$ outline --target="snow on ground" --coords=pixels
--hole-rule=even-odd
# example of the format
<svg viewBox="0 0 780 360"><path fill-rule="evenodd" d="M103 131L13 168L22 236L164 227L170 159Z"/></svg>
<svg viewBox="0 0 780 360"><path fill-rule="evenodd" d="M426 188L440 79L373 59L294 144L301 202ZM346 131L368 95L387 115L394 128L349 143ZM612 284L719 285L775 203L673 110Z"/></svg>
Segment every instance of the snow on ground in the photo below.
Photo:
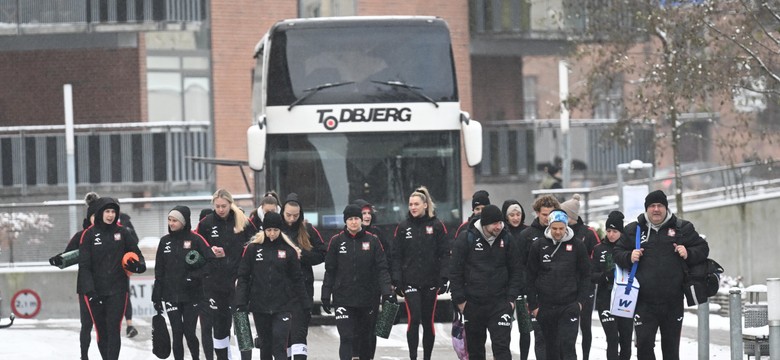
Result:
<svg viewBox="0 0 780 360"><path fill-rule="evenodd" d="M17 319L12 328L0 329L0 359L23 359L27 360L60 359L79 359L79 350L78 333L79 323L77 319L55 320L33 320ZM338 346L338 334L335 326L313 326L310 330L309 345L311 360L331 360L337 358ZM122 346L120 358L130 360L155 358L151 353L150 322L143 319L135 319L136 326L142 334L132 339L125 338L123 329ZM405 336L406 324L399 324L394 326L390 339L378 339L378 347L376 359L390 360L408 358ZM451 345L450 324L437 323L434 359L454 359ZM592 328L593 339L590 359L604 359L606 344L604 333L595 315ZM695 339L684 337L681 342L681 359L697 359L698 347ZM728 346L710 344L710 359L730 359L730 350ZM714 331L728 331L728 318L714 315L710 317L710 328ZM515 325L511 347L515 358L519 358L518 334ZM686 313L684 324L687 328L695 327L697 319L695 314ZM100 359L93 336L93 343L90 349L90 359ZM656 351L660 360L660 344L657 342ZM7 323L8 319L4 319L1 323ZM534 358L532 349L530 359ZM256 350L253 358L258 357ZM234 341L233 350L237 349Z"/></svg>

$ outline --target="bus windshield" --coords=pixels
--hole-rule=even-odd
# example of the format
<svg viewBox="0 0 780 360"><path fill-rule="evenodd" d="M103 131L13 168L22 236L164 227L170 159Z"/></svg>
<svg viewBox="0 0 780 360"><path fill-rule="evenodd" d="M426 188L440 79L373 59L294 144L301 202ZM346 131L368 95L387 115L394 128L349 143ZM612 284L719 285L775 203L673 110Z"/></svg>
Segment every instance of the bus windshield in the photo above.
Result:
<svg viewBox="0 0 780 360"><path fill-rule="evenodd" d="M417 22L389 23L380 26L357 23L331 23L325 32L322 27L308 26L304 23L294 26L280 26L271 34L268 73L269 90L267 96L267 106L332 104L422 102L452 102L458 99L449 33L445 24L438 22Z"/></svg>
<svg viewBox="0 0 780 360"><path fill-rule="evenodd" d="M308 199L302 204L306 219L322 229L341 229L344 224L342 211L345 206L357 199L363 199L373 204L377 210L377 225L395 225L408 214L408 197L415 188L423 184L428 187L435 202L437 217L449 227L457 226L460 221L460 140L458 131L437 132L381 133L348 133L277 135L269 135L269 148L274 150L269 153L267 188L276 190L284 196L290 192L297 192L300 199Z"/></svg>

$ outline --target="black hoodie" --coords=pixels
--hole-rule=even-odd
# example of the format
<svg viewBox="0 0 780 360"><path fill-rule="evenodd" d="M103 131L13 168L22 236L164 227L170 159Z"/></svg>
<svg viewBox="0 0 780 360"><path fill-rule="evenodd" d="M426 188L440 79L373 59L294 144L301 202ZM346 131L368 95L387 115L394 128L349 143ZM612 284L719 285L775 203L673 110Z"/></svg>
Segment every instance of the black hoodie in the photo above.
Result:
<svg viewBox="0 0 780 360"><path fill-rule="evenodd" d="M169 226L169 233L161 238L156 252L155 280L152 295L152 302L164 301L174 303L201 301L203 297L202 278L207 269L205 265L196 269L186 263L187 254L191 251L196 251L209 262L215 257L209 245L203 237L191 230L190 209L186 206L177 206L172 209L180 212L184 217L185 223L182 229L172 232Z"/></svg>
<svg viewBox="0 0 780 360"><path fill-rule="evenodd" d="M437 217L430 217L426 215L419 217L413 217L407 213L407 219L400 223L395 230L392 251L392 280L397 287L405 287L409 285L417 287L438 287L448 280L450 241L445 227Z"/></svg>
<svg viewBox="0 0 780 360"><path fill-rule="evenodd" d="M213 259L209 267L209 275L203 280L204 291L217 291L227 293L234 293L235 289L234 283L236 279L238 267L245 245L254 233L254 227L248 222L243 231L237 234L234 232L235 222L235 216L233 210L229 210L227 218L223 219L213 212L205 216L198 224L197 231L211 246L222 247L225 253L225 257Z"/></svg>
<svg viewBox="0 0 780 360"><path fill-rule="evenodd" d="M110 296L128 291L128 278L122 265L122 259L127 252L133 252L138 255L139 261L145 268L145 260L138 246L138 239L125 228L117 224L119 217L119 204L114 198L104 197L97 200L94 224L82 233L79 249L79 256L78 293L96 296ZM112 222L108 224L103 221L105 210L110 208L116 210L116 215Z"/></svg>

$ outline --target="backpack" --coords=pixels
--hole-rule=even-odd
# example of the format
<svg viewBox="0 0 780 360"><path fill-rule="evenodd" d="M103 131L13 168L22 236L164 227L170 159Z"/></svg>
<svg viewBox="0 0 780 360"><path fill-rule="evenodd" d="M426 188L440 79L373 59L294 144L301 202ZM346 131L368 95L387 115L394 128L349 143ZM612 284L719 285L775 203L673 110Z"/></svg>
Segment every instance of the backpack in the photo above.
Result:
<svg viewBox="0 0 780 360"><path fill-rule="evenodd" d="M692 306L707 303L709 297L716 295L719 289L720 283L720 275L724 272L724 268L714 260L708 258L704 261L693 266L689 266L683 261L685 272L685 277L683 289L688 306ZM682 225L682 220L677 218L676 225L678 232Z"/></svg>

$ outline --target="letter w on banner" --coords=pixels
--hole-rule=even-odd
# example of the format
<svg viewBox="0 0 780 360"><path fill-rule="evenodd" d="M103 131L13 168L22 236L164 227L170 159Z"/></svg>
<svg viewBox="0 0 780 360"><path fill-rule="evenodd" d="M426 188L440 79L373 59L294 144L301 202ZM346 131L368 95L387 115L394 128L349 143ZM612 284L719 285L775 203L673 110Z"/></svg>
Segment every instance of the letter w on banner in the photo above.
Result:
<svg viewBox="0 0 780 360"><path fill-rule="evenodd" d="M612 297L610 312L613 316L628 318L633 318L638 296L640 286L638 280L634 278L638 265L638 261L632 265L630 272L615 264L615 271L614 284L611 295ZM636 228L636 249L640 249L640 229L638 225Z"/></svg>

